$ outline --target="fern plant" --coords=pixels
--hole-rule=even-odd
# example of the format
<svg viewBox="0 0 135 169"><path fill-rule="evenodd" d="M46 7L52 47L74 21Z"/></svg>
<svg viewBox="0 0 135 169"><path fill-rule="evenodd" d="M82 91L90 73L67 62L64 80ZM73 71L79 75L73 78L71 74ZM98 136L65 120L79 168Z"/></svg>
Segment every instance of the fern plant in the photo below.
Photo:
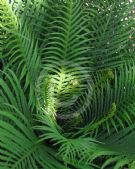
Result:
<svg viewBox="0 0 135 169"><path fill-rule="evenodd" d="M1 65L0 80L0 169L99 169L119 169L123 167L127 167L131 169L135 168L135 105L135 52L134 48L135 38L135 18L134 13L135 1L130 2L127 0L54 0L17 0L9 4L8 0L0 0L0 61Z"/></svg>

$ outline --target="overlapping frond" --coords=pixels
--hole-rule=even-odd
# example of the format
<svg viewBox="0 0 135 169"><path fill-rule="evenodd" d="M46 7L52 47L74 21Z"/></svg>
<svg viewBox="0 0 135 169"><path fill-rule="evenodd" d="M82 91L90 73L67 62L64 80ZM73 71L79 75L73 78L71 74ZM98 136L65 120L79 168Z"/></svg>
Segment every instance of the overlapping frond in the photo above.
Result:
<svg viewBox="0 0 135 169"><path fill-rule="evenodd" d="M3 44L5 42L4 46L2 49L2 54L5 59L7 59L7 64L5 68L8 67L15 71L19 78L24 84L24 89L30 88L29 91L30 91L29 98L35 97L34 96L34 88L36 80L40 67L40 54L38 54L38 42L36 41L32 32L26 24L27 23L24 18L19 19L15 14L12 9L12 8L8 3L8 2L4 0L2 1L1 2L1 14L3 22L1 22L1 26L4 32L5 39L2 39ZM32 102L30 99L30 104L32 104ZM6 38L6 43L5 41Z"/></svg>
<svg viewBox="0 0 135 169"><path fill-rule="evenodd" d="M135 104L134 100L135 94L135 79L134 46L135 42L134 15L134 0L130 4L128 0L93 0L23 0L16 0L9 5L8 0L0 0L0 63L4 64L0 75L0 168L5 169L72 169L106 169L110 168L119 169L126 166L129 168L134 169L135 165L135 152L133 148L135 140L134 126L135 114Z"/></svg>
<svg viewBox="0 0 135 169"><path fill-rule="evenodd" d="M0 82L1 89L0 92L1 97L0 114L0 155L1 153L0 160L0 167L3 168L3 167L15 169L17 168L24 169L28 168L31 169L36 168L34 169L43 168L59 168L63 169L64 167L59 162L55 161L54 154L51 152L52 150L46 147L40 142L38 138L35 134L32 128L32 125L34 122L32 118L32 115L28 106L27 102L16 75L11 71L10 70L4 74L3 72L4 80L1 77Z"/></svg>
<svg viewBox="0 0 135 169"><path fill-rule="evenodd" d="M90 3L86 1L87 5L86 8L88 12L89 20L88 18L89 28L91 30L91 34L90 35L93 39L94 40L90 41L90 45L92 46L92 50L90 50L89 55L91 55L94 61L96 70L97 69L102 69L113 68L117 67L122 64L130 61L134 58L133 45L131 41L131 39L135 39L134 22L134 17L133 12L134 6L133 2L131 3L130 4L128 0L122 1L114 1L116 0L111 1L107 0L108 1L95 1Z"/></svg>
<svg viewBox="0 0 135 169"><path fill-rule="evenodd" d="M41 138L41 140L48 140L48 139L52 142L53 146L55 146L59 147L58 151L58 155L63 159L64 163L71 164L69 163L73 163L74 164L77 158L81 162L87 155L87 159L90 155L97 142L95 139L89 137L81 136L76 138L72 138L72 136L69 137L65 136L61 129L51 117L49 113L47 111L43 114L38 115L37 120L38 118L39 125L35 126L35 129L38 130L42 131Z"/></svg>
<svg viewBox="0 0 135 169"><path fill-rule="evenodd" d="M88 43L87 33L86 26L87 25L86 18L84 13L81 9L82 5L81 1L61 1L61 2L54 12L53 16L51 11L48 12L48 17L50 17L50 27L47 27L51 30L46 34L45 40L46 44L43 44L43 50L42 55L44 55L44 57L43 61L46 69L51 71L54 72L58 72L62 69L68 70L68 72L72 72L75 69L81 72L86 71L83 67L88 61L85 55L89 48L86 44ZM55 10L55 6L54 4L54 8Z"/></svg>
<svg viewBox="0 0 135 169"><path fill-rule="evenodd" d="M11 105L15 107L17 109L25 114L25 115L30 121L31 117L29 110L28 104L26 98L19 82L15 74L10 70L9 70L5 72L1 72L2 76L0 79L0 95L2 99L1 103L1 107L5 108L6 105L3 104L6 104Z"/></svg>
<svg viewBox="0 0 135 169"><path fill-rule="evenodd" d="M134 121L134 99L133 99L135 94L134 91L134 85L135 81L134 80L134 64L128 64L124 66L123 66L116 70L114 72L110 70L104 73L97 73L98 77L93 80L93 89L91 94L85 95L88 96L83 98L88 98L88 101L87 99L83 100L82 105L78 111L83 115L81 116L85 119L85 123L89 125L85 128L87 128L87 131L89 127L90 133L93 128L92 126L95 126L96 131L97 130L99 125L99 127L104 126L103 130L105 129L105 125L106 123L106 128L109 134L112 127L118 132L119 129L130 125L135 122ZM109 71L109 75L105 76ZM112 78L109 78L111 74ZM80 102L81 103L79 100L78 106ZM96 75L93 76L96 77Z"/></svg>
<svg viewBox="0 0 135 169"><path fill-rule="evenodd" d="M2 119L0 121L0 136L1 134L0 142L1 150L0 148L1 155L0 160L1 158L0 164L0 168L5 167L14 169L17 168L26 169L27 167L30 169L34 169L32 168L38 169L39 167L44 168L61 168L63 169L62 165L59 164L51 155L51 151L49 152L48 153L49 149L47 149L40 143L35 135L32 130L32 128L29 124L28 120L23 116L23 114L20 115L21 112L13 113L5 111L0 111L0 115Z"/></svg>

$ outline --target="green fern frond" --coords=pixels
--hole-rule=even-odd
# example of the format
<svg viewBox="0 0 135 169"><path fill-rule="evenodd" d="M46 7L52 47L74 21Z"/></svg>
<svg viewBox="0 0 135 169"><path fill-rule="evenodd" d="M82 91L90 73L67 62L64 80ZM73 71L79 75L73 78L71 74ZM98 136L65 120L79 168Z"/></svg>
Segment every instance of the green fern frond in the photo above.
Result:
<svg viewBox="0 0 135 169"><path fill-rule="evenodd" d="M23 0L16 0L9 4L8 0L1 0L0 3L0 95L0 169L7 169L101 169L120 169L126 167L132 169L135 167L135 132L135 104L134 100L135 94L135 63L134 46L135 42L134 15L134 1L124 0L93 0Z"/></svg>

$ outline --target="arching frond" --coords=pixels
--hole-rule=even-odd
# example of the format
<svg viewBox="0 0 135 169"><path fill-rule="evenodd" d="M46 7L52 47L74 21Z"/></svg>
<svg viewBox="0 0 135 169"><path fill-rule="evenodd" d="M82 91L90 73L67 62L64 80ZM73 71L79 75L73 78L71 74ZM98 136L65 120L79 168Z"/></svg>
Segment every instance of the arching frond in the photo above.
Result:
<svg viewBox="0 0 135 169"><path fill-rule="evenodd" d="M83 160L86 155L89 157L90 156L90 152L92 151L96 144L96 140L93 140L95 139L89 137L81 136L77 138L70 138L66 137L54 120L53 121L50 115L49 112L44 112L43 116L42 114L38 115L38 120L40 124L41 125L35 126L36 131L37 130L39 130L43 132L43 134L41 134L41 140L45 140L50 139L51 142L54 142L53 146L59 146L58 153L58 154L64 161L64 163L73 163L73 165L76 160L77 157L80 162L81 162L82 158Z"/></svg>
<svg viewBox="0 0 135 169"><path fill-rule="evenodd" d="M124 0L45 0L16 0L9 4L8 0L0 0L0 70L0 112L0 168L3 169L104 169L120 169L126 167L131 169L135 169L135 153L134 149L135 135L134 131L135 127L135 104L134 100L135 94L135 61L134 48L135 44L134 13L134 1Z"/></svg>
<svg viewBox="0 0 135 169"><path fill-rule="evenodd" d="M88 63L87 58L85 55L89 48L87 44L89 40L87 37L88 32L87 31L86 27L87 23L85 13L81 10L82 6L82 5L81 1L61 1L57 9L54 4L54 9L56 8L56 10L53 15L51 11L51 10L47 13L49 18L47 19L51 18L50 21L50 28L49 26L47 27L51 30L46 34L45 40L45 44L43 44L43 50L42 55L44 55L44 57L43 61L47 70L55 72L59 72L60 70L64 68L64 69L69 71L73 69L78 70L79 72L80 68L84 74L85 69L83 67L86 63L87 61ZM53 5L52 8L53 10Z"/></svg>
<svg viewBox="0 0 135 169"><path fill-rule="evenodd" d="M20 20L19 19L12 10L11 6L4 0L2 0L1 5L1 14L3 18L3 22L1 24L2 29L5 31L4 36L6 37L6 41L2 50L2 54L5 59L6 57L8 61L7 66L13 69L17 74L20 80L23 81L25 90L30 87L30 96L28 97L34 97L34 93L33 92L36 80L36 78L38 74L40 66L40 56L38 53L38 42L34 39L34 35L33 34L26 24L25 20L24 18Z"/></svg>

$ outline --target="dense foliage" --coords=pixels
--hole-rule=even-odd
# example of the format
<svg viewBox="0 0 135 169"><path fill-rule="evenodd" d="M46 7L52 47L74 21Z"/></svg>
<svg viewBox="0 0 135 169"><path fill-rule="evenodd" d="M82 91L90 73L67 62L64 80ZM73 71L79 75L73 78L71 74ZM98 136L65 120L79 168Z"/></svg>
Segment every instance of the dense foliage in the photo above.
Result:
<svg viewBox="0 0 135 169"><path fill-rule="evenodd" d="M0 0L0 61L1 65L0 80L0 169L105 169L119 169L123 167L131 169L135 169L135 74L135 22L134 9L135 1L130 2L127 0L44 0L16 0L9 5L8 0Z"/></svg>

